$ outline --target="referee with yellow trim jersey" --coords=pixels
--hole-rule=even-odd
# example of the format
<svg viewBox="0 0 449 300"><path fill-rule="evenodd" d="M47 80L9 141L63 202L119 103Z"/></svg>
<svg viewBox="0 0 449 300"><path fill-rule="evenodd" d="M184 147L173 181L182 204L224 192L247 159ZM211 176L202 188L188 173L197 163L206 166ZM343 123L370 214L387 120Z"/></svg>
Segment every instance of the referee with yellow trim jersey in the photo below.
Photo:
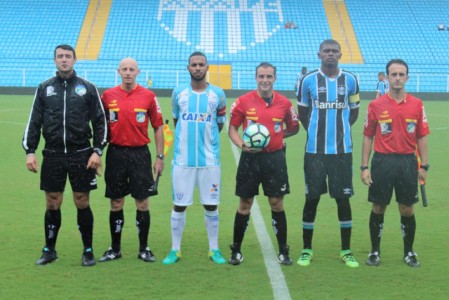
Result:
<svg viewBox="0 0 449 300"><path fill-rule="evenodd" d="M130 194L135 200L137 209L136 214L136 224L139 240L139 250L137 258L147 262L155 262L155 257L148 245L148 238L150 225L149 196L153 194L151 188L154 182L151 164L152 160L148 146L150 142L148 135L148 129L149 123L153 127L157 153L153 168L155 176L161 176L164 168L164 155L163 120L160 108L155 93L137 84L136 79L140 72L137 62L131 58L124 58L119 65L118 72L122 80L121 84L104 92L102 99L107 115L110 135L109 139L110 143L107 151L105 175L106 187L106 197L110 198L111 209L109 218L112 243L110 247L100 259L100 262L115 260L121 257L121 234L124 223L124 217L123 208L126 196Z"/></svg>

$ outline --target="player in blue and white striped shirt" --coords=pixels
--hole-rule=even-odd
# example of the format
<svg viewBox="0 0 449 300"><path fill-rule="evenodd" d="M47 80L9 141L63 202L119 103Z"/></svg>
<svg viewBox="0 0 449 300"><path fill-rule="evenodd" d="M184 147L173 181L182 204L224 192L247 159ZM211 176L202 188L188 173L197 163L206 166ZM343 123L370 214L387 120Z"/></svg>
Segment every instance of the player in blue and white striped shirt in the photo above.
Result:
<svg viewBox="0 0 449 300"><path fill-rule="evenodd" d="M337 67L342 54L340 44L334 40L326 40L321 43L318 57L322 60L320 69L310 72L302 79L298 96L298 105L299 119L307 132L307 138L304 161L304 171L306 186L306 200L303 211L303 236L304 248L297 263L303 266L309 266L313 256L312 242L314 223L321 194L328 193L328 185L330 196L336 200L340 225L341 239L341 259L348 267L358 267L358 263L354 258L350 248L350 242L352 227L352 216L349 198L353 195L352 174L352 150L351 127L358 117L359 103L359 89L357 79L353 74Z"/></svg>
<svg viewBox="0 0 449 300"><path fill-rule="evenodd" d="M217 264L227 263L218 247L218 229L219 221L218 206L220 202L221 178L220 155L220 139L219 134L226 120L226 97L222 89L207 82L206 75L209 67L206 56L200 52L193 52L189 58L189 63L187 68L191 76L191 83L175 88L172 95L172 114L176 128L174 140L174 155L172 163L172 199L174 205L171 216L172 247L170 252L163 261L164 264L174 264L181 258L181 242L186 220L186 210L188 206L192 205L195 187L199 189L200 200L205 209L205 222L209 240L209 258Z"/></svg>

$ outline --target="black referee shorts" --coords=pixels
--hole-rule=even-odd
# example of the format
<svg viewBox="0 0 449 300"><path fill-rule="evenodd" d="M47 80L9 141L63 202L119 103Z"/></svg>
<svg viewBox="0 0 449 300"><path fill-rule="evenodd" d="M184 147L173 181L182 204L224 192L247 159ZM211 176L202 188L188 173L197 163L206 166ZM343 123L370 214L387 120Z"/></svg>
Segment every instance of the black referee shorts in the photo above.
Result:
<svg viewBox="0 0 449 300"><path fill-rule="evenodd" d="M368 196L368 201L375 203L386 205L390 204L394 189L397 202L406 205L411 205L419 201L418 196L418 180L417 159L415 154L402 155L394 154L383 154L375 152L371 162L371 175L373 183L370 185Z"/></svg>
<svg viewBox="0 0 449 300"><path fill-rule="evenodd" d="M83 150L68 154L56 153L45 149L42 151L43 155L43 159L41 171L41 176L40 189L49 192L64 192L67 179L68 176L73 192L89 192L89 191L97 188L96 175L96 169L87 169L87 164L92 152L91 147Z"/></svg>
<svg viewBox="0 0 449 300"><path fill-rule="evenodd" d="M242 152L239 162L236 178L236 195L242 198L251 198L259 194L259 185L262 184L264 195L270 197L279 197L290 193L286 161L285 152L282 150L270 153L252 153Z"/></svg>
<svg viewBox="0 0 449 300"><path fill-rule="evenodd" d="M152 164L150 152L147 145L140 147L123 147L110 144L107 149L105 175L106 189L105 196L109 198L115 199L124 197L130 194L134 198L138 200L143 200L154 194L150 190L153 183Z"/></svg>

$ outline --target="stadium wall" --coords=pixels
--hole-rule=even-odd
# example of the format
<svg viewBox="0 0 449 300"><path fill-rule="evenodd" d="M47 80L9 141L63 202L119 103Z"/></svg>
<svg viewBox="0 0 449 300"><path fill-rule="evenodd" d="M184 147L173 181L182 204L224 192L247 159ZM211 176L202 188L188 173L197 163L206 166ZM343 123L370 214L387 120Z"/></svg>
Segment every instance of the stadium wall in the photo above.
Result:
<svg viewBox="0 0 449 300"><path fill-rule="evenodd" d="M0 95L34 95L36 88L34 87L0 87ZM413 95L422 99L432 101L432 100L445 101L449 101L449 93L444 93L440 92L436 93L424 92L412 92ZM226 96L229 98L236 98L251 90L225 90ZM172 89L151 89L160 97L171 97L172 93ZM374 99L376 92L360 92L360 98L365 100L368 99ZM296 97L294 91L284 91L280 90L279 92L291 99L293 99ZM105 89L99 88L99 92L102 93Z"/></svg>

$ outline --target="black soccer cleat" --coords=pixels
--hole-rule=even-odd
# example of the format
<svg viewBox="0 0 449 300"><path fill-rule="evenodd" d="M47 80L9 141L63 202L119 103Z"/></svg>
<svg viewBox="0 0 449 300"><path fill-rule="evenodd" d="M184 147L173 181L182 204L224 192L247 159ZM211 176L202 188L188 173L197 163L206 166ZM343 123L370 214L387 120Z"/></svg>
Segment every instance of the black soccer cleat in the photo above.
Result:
<svg viewBox="0 0 449 300"><path fill-rule="evenodd" d="M380 264L380 257L379 252L376 251L374 252L369 253L368 258L366 261L366 264L369 266L379 266Z"/></svg>
<svg viewBox="0 0 449 300"><path fill-rule="evenodd" d="M51 250L46 247L44 247L42 251L42 254L40 258L36 261L36 265L44 265L49 264L58 259L57 253L55 250Z"/></svg>
<svg viewBox="0 0 449 300"><path fill-rule="evenodd" d="M236 245L230 245L231 253L231 257L228 261L229 264L234 265L238 265L243 261L243 257L241 252Z"/></svg>
<svg viewBox="0 0 449 300"><path fill-rule="evenodd" d="M286 246L278 255L278 260L280 264L285 265L291 265L292 263L292 261L289 256L289 246Z"/></svg>
<svg viewBox="0 0 449 300"><path fill-rule="evenodd" d="M155 262L156 260L155 256L152 251L151 251L149 247L145 247L147 248L145 249L138 254L137 258L142 260L146 262Z"/></svg>
<svg viewBox="0 0 449 300"><path fill-rule="evenodd" d="M93 252L91 248L86 248L88 249L85 249L82 255L82 266L92 266L96 264Z"/></svg>
<svg viewBox="0 0 449 300"><path fill-rule="evenodd" d="M420 263L417 258L417 254L414 252L408 252L408 253L404 255L404 261L408 266L413 267L419 267L420 265Z"/></svg>
<svg viewBox="0 0 449 300"><path fill-rule="evenodd" d="M114 251L111 246L103 255L99 260L101 262L105 262L115 260L121 258L121 251L119 250L118 252L114 252Z"/></svg>

